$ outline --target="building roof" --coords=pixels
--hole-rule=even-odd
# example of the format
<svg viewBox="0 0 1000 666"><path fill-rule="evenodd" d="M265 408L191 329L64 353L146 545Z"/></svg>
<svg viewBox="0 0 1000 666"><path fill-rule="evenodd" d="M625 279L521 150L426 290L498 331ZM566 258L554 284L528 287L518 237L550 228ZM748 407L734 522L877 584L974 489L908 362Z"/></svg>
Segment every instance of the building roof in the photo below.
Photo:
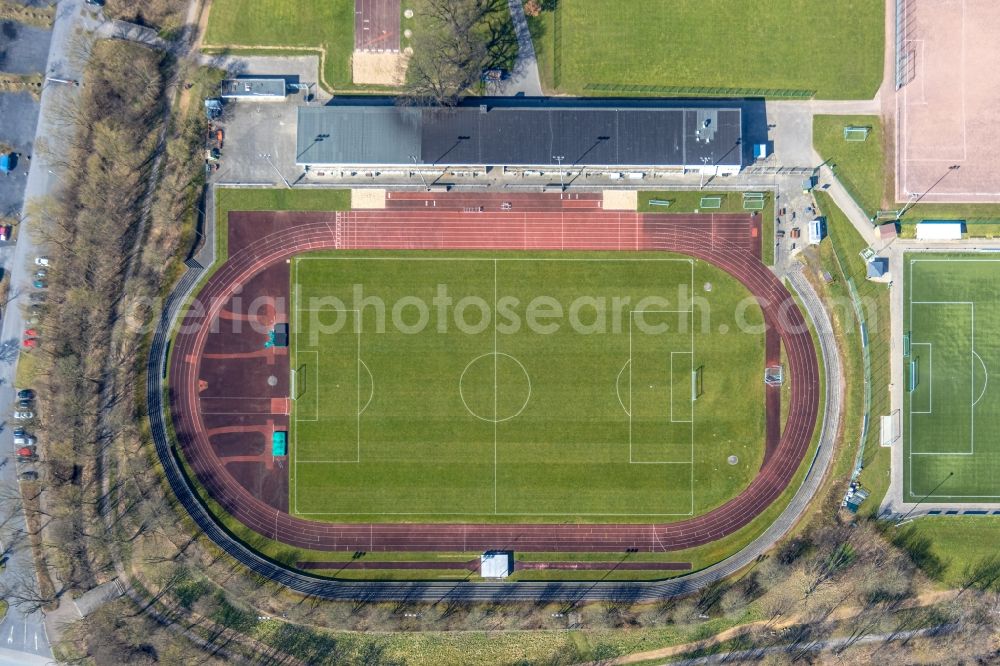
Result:
<svg viewBox="0 0 1000 666"><path fill-rule="evenodd" d="M485 551L481 557L481 562L480 575L485 578L505 578L512 572L511 559L511 554L507 551Z"/></svg>
<svg viewBox="0 0 1000 666"><path fill-rule="evenodd" d="M917 240L961 240L963 231L964 221L947 221L925 220L916 225L916 236Z"/></svg>
<svg viewBox="0 0 1000 666"><path fill-rule="evenodd" d="M402 165L410 164L451 166L472 165L539 166L562 164L566 166L664 166L711 165L742 166L742 116L739 108L591 107L492 106L482 105L446 109L385 106L342 106L300 107L298 114L297 164Z"/></svg>
<svg viewBox="0 0 1000 666"><path fill-rule="evenodd" d="M225 98L282 97L286 96L286 83L284 79L278 78L241 78L237 79L227 79L222 82L221 95Z"/></svg>
<svg viewBox="0 0 1000 666"><path fill-rule="evenodd" d="M884 276L889 271L889 262L888 258L882 257L875 257L867 264L867 278L878 278Z"/></svg>

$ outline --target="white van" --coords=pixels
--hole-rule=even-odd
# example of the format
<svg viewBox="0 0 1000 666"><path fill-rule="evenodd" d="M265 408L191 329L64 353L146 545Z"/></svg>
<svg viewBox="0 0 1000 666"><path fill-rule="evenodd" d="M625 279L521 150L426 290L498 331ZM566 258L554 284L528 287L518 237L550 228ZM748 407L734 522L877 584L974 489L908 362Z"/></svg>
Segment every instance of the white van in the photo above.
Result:
<svg viewBox="0 0 1000 666"><path fill-rule="evenodd" d="M29 435L22 435L20 436L15 436L13 441L14 441L15 446L31 446L36 444L36 437Z"/></svg>
<svg viewBox="0 0 1000 666"><path fill-rule="evenodd" d="M816 245L822 241L823 237L823 221L818 218L811 221L808 225L808 236L809 244Z"/></svg>

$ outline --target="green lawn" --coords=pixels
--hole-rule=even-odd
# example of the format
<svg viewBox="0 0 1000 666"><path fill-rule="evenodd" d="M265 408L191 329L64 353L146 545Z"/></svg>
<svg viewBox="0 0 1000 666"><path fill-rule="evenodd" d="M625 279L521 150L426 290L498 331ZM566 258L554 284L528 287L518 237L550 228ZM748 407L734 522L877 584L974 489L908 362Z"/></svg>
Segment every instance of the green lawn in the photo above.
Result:
<svg viewBox="0 0 1000 666"><path fill-rule="evenodd" d="M308 48L325 51L322 74L327 88L339 89L352 86L350 57L354 46L354 0L302 0L298 2L288 2L284 0L213 0L204 41L207 50L226 49L233 51L251 50L278 55L302 55L296 48ZM260 49L262 47L287 48L285 52Z"/></svg>
<svg viewBox="0 0 1000 666"><path fill-rule="evenodd" d="M996 544L1000 541L1000 518L993 516L930 516L919 518L899 528L892 528L890 535L901 545L915 555L915 561L936 578L946 585L953 587L963 586L966 569L997 556Z"/></svg>
<svg viewBox="0 0 1000 666"><path fill-rule="evenodd" d="M865 312L871 362L871 399L869 428L864 440L863 469L858 479L873 497L862 509L863 513L875 512L888 489L890 468L890 450L879 445L880 432L877 416L891 412L889 388L891 341L888 288L884 285L865 280L866 266L859 254L867 245L846 216L825 192L819 191L815 193L818 208L827 220L827 236L820 245L820 255L824 268L834 277L834 281L822 287L841 350L845 381L844 434L844 454L838 458L833 474L840 477L852 474L858 448L861 444L861 431L864 413L864 365L860 333L846 280L853 280Z"/></svg>
<svg viewBox="0 0 1000 666"><path fill-rule="evenodd" d="M609 2L605 0L559 0L558 9L530 21L544 86L555 92L574 94L643 94L674 95L686 92L675 88L715 88L714 94L780 96L782 91L794 91L827 99L872 99L883 75L884 3L879 0L839 0L833 3L810 0L770 0L766 3L725 0L672 0L668 2ZM713 94L692 90L687 94Z"/></svg>
<svg viewBox="0 0 1000 666"><path fill-rule="evenodd" d="M895 203L891 157L886 155L884 134L880 118L876 116L843 116L819 115L814 117L813 136L814 147L824 160L830 163L838 177L856 201L870 217L879 209L894 210L905 208L906 202ZM902 237L913 237L913 225L925 219L954 219L968 222L968 235L978 237L994 237L1000 234L1000 204L955 204L919 203L908 208L901 219L903 224ZM844 125L872 127L868 142L846 142L843 137Z"/></svg>
<svg viewBox="0 0 1000 666"><path fill-rule="evenodd" d="M340 253L304 255L293 262L293 366L296 370L290 481L292 511L320 520L442 520L615 522L625 519L651 523L676 520L713 509L745 488L760 466L763 440L762 333L741 331L737 319L761 320L755 304L744 314L738 306L747 291L725 272L705 263L661 254L551 254L455 255ZM688 314L691 284L709 306ZM701 395L691 403L691 369L700 368ZM439 305L444 284L455 312ZM381 298L386 315L363 299ZM736 454L740 463L728 466L726 457ZM550 316L536 319L536 307ZM496 303L497 320L488 316Z"/></svg>
<svg viewBox="0 0 1000 666"><path fill-rule="evenodd" d="M871 217L889 200L885 195L886 180L884 175L885 145L882 126L877 116L852 116L818 115L813 118L813 143L816 150L830 166L861 208ZM870 127L870 131L867 141L846 141L843 134L845 126Z"/></svg>
<svg viewBox="0 0 1000 666"><path fill-rule="evenodd" d="M927 497L950 502L995 501L1000 492L1000 396L988 376L1000 366L1000 342L994 333L1000 329L1000 313L993 286L1000 277L1000 260L976 255L906 254L904 260L905 281L904 324L910 334L911 352L906 359L908 388L915 366L916 384L904 399L904 500L913 501Z"/></svg>

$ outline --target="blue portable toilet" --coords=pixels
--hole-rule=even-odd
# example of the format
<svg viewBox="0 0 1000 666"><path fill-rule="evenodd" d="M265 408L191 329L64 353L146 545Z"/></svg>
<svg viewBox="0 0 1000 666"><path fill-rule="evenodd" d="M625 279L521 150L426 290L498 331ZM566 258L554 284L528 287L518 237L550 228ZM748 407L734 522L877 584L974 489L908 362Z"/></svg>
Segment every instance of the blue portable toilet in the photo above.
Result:
<svg viewBox="0 0 1000 666"><path fill-rule="evenodd" d="M0 154L0 172L9 173L16 167L16 156L12 153L6 153L4 154Z"/></svg>

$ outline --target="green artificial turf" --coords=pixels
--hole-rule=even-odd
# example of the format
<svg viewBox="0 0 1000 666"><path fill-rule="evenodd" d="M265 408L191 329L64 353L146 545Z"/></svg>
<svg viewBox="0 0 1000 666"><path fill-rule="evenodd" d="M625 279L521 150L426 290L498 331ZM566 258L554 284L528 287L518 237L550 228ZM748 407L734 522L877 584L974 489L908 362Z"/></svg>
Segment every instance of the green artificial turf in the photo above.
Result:
<svg viewBox="0 0 1000 666"><path fill-rule="evenodd" d="M903 498L911 502L925 498L954 502L995 501L1000 494L1000 395L988 376L1000 366L1000 343L994 332L1000 329L1000 311L993 286L1000 277L1000 260L980 255L953 255L906 253L904 261L904 325L910 336L910 356L905 358L907 389L910 385L911 363L916 363L916 385L904 398L905 481Z"/></svg>
<svg viewBox="0 0 1000 666"><path fill-rule="evenodd" d="M302 0L295 2L280 0L212 0L204 42L206 46L239 52L246 49L278 55L297 55L301 53L291 49L285 52L273 52L258 47L305 47L325 50L323 78L328 86L335 88L349 87L352 83L350 58L354 47L354 0Z"/></svg>
<svg viewBox="0 0 1000 666"><path fill-rule="evenodd" d="M544 85L561 93L603 95L613 94L696 95L714 94L725 95L782 97L792 92L829 99L872 99L883 76L884 4L878 0L839 0L833 3L810 0L770 0L766 2L738 2L731 0L672 0L668 2L609 2L605 0L560 0L555 11L546 12L530 22Z"/></svg>
<svg viewBox="0 0 1000 666"><path fill-rule="evenodd" d="M668 522L713 509L745 488L759 468L763 452L763 335L759 308L736 280L709 264L667 254L477 253L456 254L343 252L305 255L294 260L292 270L292 364L296 377L291 438L290 505L293 513L318 520ZM699 369L697 401L690 401L691 368ZM530 318L562 309L563 316ZM628 314L632 308L650 311L641 317ZM728 455L738 455L737 465L727 464ZM381 318L374 298L385 304ZM499 317L483 319L495 307ZM693 284L695 309L689 314Z"/></svg>

